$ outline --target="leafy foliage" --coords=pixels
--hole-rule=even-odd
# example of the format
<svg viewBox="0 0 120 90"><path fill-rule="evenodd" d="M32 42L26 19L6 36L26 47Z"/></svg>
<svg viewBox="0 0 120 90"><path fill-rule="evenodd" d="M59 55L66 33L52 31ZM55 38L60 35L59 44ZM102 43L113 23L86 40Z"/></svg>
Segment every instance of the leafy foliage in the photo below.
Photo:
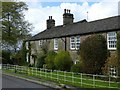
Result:
<svg viewBox="0 0 120 90"><path fill-rule="evenodd" d="M120 32L118 32L117 35L117 51L118 57L120 60Z"/></svg>
<svg viewBox="0 0 120 90"><path fill-rule="evenodd" d="M54 70L55 68L54 61L55 57L57 54L53 51L49 51L46 58L45 57L45 62L47 66L46 68Z"/></svg>
<svg viewBox="0 0 120 90"><path fill-rule="evenodd" d="M43 55L40 55L37 59L36 67L39 68L43 68L43 66L45 63L45 61L46 55L42 54Z"/></svg>
<svg viewBox="0 0 120 90"><path fill-rule="evenodd" d="M117 34L117 50L118 62L118 73L119 71L118 75L120 76L120 30Z"/></svg>
<svg viewBox="0 0 120 90"><path fill-rule="evenodd" d="M7 63L12 64L14 62L11 62L10 57L10 52L6 50L2 50L2 63L5 64L9 64Z"/></svg>
<svg viewBox="0 0 120 90"><path fill-rule="evenodd" d="M37 62L35 66L38 68L43 68L43 66L45 63L45 58L47 57L48 49L48 44L46 43L44 43L41 48L42 49L40 53L37 54L37 61L36 59Z"/></svg>
<svg viewBox="0 0 120 90"><path fill-rule="evenodd" d="M93 35L87 38L82 42L80 46L80 50L79 53L80 51L80 55L83 65L85 74L86 73L98 74L101 73L101 68L104 64L107 57L107 46L106 39L101 35Z"/></svg>
<svg viewBox="0 0 120 90"><path fill-rule="evenodd" d="M82 68L80 64L81 63L76 63L78 64L73 64L71 68L71 72L73 72L80 73Z"/></svg>
<svg viewBox="0 0 120 90"><path fill-rule="evenodd" d="M9 50L12 49L14 50L15 48L15 50L19 48L21 43L22 43L22 39L23 40L30 36L29 32L31 31L32 27L32 25L26 21L25 21L23 12L27 10L28 10L27 5L23 2L2 2L2 40L3 38L2 43L2 48L5 49Z"/></svg>
<svg viewBox="0 0 120 90"><path fill-rule="evenodd" d="M64 71L70 71L70 69L73 63L71 58L69 52L65 51L62 51L58 52L58 53L55 58L54 64L55 64L56 69Z"/></svg>
<svg viewBox="0 0 120 90"><path fill-rule="evenodd" d="M113 66L111 67L118 67L118 58L116 53L112 53L110 57L109 56L103 68L102 67L103 72L102 70L103 74L108 75L109 75L109 69L108 71L109 67Z"/></svg>

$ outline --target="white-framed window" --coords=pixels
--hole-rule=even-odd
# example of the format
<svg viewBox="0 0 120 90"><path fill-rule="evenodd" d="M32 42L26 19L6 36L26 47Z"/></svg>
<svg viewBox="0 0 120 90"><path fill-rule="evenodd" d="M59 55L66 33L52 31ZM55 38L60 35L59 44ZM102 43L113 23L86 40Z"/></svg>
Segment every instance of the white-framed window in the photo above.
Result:
<svg viewBox="0 0 120 90"><path fill-rule="evenodd" d="M75 49L75 37L71 37L70 40L70 49Z"/></svg>
<svg viewBox="0 0 120 90"><path fill-rule="evenodd" d="M116 50L116 46L117 38L116 32L108 32L107 35L107 46L109 50Z"/></svg>
<svg viewBox="0 0 120 90"><path fill-rule="evenodd" d="M39 46L42 46L43 42L43 40L39 40Z"/></svg>
<svg viewBox="0 0 120 90"><path fill-rule="evenodd" d="M76 39L76 49L79 49L80 47L80 36L77 36Z"/></svg>
<svg viewBox="0 0 120 90"><path fill-rule="evenodd" d="M27 53L26 58L27 62L29 62L29 53Z"/></svg>
<svg viewBox="0 0 120 90"><path fill-rule="evenodd" d="M28 46L28 42L26 42L26 49L28 50L29 49Z"/></svg>
<svg viewBox="0 0 120 90"><path fill-rule="evenodd" d="M70 49L72 50L76 50L74 49L78 50L80 46L80 36L75 36L77 37L72 36L74 37L70 37Z"/></svg>
<svg viewBox="0 0 120 90"><path fill-rule="evenodd" d="M75 60L74 63L75 64L79 63L80 61L79 60Z"/></svg>
<svg viewBox="0 0 120 90"><path fill-rule="evenodd" d="M56 37L54 40L54 50L58 50L58 39Z"/></svg>

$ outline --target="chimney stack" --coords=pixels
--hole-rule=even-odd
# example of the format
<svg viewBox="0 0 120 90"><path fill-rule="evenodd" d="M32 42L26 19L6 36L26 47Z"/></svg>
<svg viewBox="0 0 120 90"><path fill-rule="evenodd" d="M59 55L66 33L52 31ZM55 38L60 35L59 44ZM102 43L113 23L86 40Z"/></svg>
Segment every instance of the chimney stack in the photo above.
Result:
<svg viewBox="0 0 120 90"><path fill-rule="evenodd" d="M47 26L47 29L49 29L55 26L55 20L51 18L53 17L51 16L49 16L49 20L48 18L46 22Z"/></svg>
<svg viewBox="0 0 120 90"><path fill-rule="evenodd" d="M72 24L73 22L74 17L73 14L70 13L70 10L66 9L64 9L63 20L63 25Z"/></svg>

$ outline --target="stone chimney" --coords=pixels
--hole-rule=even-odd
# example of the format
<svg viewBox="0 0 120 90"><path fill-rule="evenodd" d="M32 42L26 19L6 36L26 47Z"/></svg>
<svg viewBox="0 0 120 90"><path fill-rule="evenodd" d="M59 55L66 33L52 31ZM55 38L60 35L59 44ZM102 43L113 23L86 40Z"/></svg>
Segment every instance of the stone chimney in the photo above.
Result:
<svg viewBox="0 0 120 90"><path fill-rule="evenodd" d="M73 14L70 13L70 10L66 9L64 9L63 20L63 25L65 25L73 23L74 16L73 15Z"/></svg>
<svg viewBox="0 0 120 90"><path fill-rule="evenodd" d="M47 29L49 29L55 26L55 20L51 18L53 17L51 16L48 17L50 18L46 21L47 27Z"/></svg>

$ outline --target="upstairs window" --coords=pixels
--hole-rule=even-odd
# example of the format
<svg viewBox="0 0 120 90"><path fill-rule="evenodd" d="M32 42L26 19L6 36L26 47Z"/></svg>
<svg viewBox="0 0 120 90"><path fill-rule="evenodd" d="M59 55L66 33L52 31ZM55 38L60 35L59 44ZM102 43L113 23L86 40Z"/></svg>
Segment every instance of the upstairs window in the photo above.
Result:
<svg viewBox="0 0 120 90"><path fill-rule="evenodd" d="M76 49L78 50L80 47L80 36L77 36L76 39Z"/></svg>
<svg viewBox="0 0 120 90"><path fill-rule="evenodd" d="M76 50L74 49L78 50L80 46L80 36L75 36L77 37L71 37L70 40L70 49L72 50Z"/></svg>
<svg viewBox="0 0 120 90"><path fill-rule="evenodd" d="M71 37L70 40L70 49L75 49L75 37Z"/></svg>
<svg viewBox="0 0 120 90"><path fill-rule="evenodd" d="M54 50L58 50L58 39L56 37L54 40Z"/></svg>
<svg viewBox="0 0 120 90"><path fill-rule="evenodd" d="M111 32L107 33L107 45L109 50L116 50L116 43L117 41L116 32Z"/></svg>
<svg viewBox="0 0 120 90"><path fill-rule="evenodd" d="M43 42L43 40L39 40L39 46L42 46Z"/></svg>

